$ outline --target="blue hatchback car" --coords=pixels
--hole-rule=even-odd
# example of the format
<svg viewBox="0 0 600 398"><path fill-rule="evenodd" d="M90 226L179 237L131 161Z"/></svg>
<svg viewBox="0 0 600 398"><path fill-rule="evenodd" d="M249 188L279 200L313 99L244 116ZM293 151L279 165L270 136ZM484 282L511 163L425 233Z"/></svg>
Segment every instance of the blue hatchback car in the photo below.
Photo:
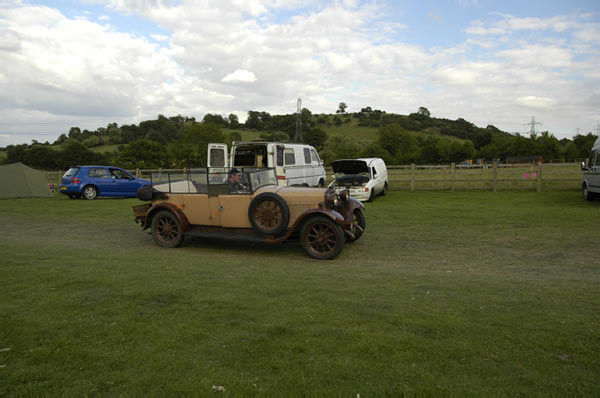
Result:
<svg viewBox="0 0 600 398"><path fill-rule="evenodd" d="M60 192L66 195L71 199L82 198L90 200L100 196L109 197L136 197L136 191L141 187L150 184L149 180L137 178L124 169L110 166L76 166L69 169L62 177L60 188Z"/></svg>

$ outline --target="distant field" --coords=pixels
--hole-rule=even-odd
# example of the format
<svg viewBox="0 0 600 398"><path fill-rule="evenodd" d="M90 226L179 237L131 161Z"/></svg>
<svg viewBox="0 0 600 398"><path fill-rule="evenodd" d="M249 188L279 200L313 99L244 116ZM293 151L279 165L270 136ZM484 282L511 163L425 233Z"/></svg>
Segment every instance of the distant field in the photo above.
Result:
<svg viewBox="0 0 600 398"><path fill-rule="evenodd" d="M105 153L115 151L118 149L119 145L117 144L113 144L109 145L103 145L90 148L93 151L97 153Z"/></svg>
<svg viewBox="0 0 600 398"><path fill-rule="evenodd" d="M330 136L336 135L343 136L350 136L361 140L370 141L377 141L379 138L379 127L367 127L354 125L350 124L351 125L333 126L316 126L322 129ZM467 141L459 138L440 134L439 129L437 128L430 128L420 132L406 131L414 136L430 135L440 137L450 141L463 142Z"/></svg>
<svg viewBox="0 0 600 398"><path fill-rule="evenodd" d="M335 261L316 261L305 256L296 242L275 246L191 239L178 249L161 249L134 222L130 206L141 203L133 199L69 200L65 198L0 200L0 224L10 227L0 241L0 320L0 395L144 395L159 392L163 395L211 394L221 389L232 395L342 395L545 396L598 396L600 308L600 247L595 236L600 202L583 202L579 191L537 193L445 192L420 192L394 191L366 206L367 231L359 241L348 245Z"/></svg>

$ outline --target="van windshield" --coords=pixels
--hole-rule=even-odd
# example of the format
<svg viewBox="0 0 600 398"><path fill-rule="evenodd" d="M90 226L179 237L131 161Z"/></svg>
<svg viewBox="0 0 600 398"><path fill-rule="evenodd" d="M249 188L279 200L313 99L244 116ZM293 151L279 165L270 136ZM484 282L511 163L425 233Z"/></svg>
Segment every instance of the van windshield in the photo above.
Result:
<svg viewBox="0 0 600 398"><path fill-rule="evenodd" d="M267 149L265 145L254 145L250 146L236 147L235 152L233 165L236 167L247 167L268 168Z"/></svg>

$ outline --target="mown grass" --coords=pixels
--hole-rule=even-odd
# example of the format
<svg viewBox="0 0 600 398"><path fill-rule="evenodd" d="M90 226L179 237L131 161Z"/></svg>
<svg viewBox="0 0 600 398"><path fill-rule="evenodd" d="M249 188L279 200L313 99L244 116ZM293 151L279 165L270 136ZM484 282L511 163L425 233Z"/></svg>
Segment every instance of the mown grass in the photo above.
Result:
<svg viewBox="0 0 600 398"><path fill-rule="evenodd" d="M394 192L367 205L367 233L333 261L316 261L305 256L297 243L272 246L191 239L178 249L160 249L134 222L130 207L138 200L101 199L94 201L71 201L65 198L0 200L0 221L4 231L0 246L0 286L3 298L0 302L0 394L86 394L90 393L141 394L213 393L223 387L226 393L390 394L507 395L598 395L600 310L599 273L600 248L596 234L600 202L584 202L577 191L540 193L488 192Z"/></svg>

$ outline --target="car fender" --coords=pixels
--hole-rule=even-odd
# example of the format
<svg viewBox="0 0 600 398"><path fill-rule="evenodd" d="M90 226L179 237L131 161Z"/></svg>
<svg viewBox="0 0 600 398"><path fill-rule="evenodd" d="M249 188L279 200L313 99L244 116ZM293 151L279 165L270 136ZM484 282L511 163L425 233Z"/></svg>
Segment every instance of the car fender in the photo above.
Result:
<svg viewBox="0 0 600 398"><path fill-rule="evenodd" d="M336 210L324 207L318 207L320 208L311 209L306 211L302 213L288 229L286 233L282 237L268 239L266 243L280 243L288 239L296 230L300 228L304 221L311 217L315 215L323 215L328 217L334 221L342 226L344 222L343 216Z"/></svg>
<svg viewBox="0 0 600 398"><path fill-rule="evenodd" d="M168 202L162 202L152 206L146 213L146 217L142 225L144 230L150 227L154 216L156 213L162 210L167 210L173 213L178 220L181 226L183 234L191 230L190 222L180 208L173 204Z"/></svg>

